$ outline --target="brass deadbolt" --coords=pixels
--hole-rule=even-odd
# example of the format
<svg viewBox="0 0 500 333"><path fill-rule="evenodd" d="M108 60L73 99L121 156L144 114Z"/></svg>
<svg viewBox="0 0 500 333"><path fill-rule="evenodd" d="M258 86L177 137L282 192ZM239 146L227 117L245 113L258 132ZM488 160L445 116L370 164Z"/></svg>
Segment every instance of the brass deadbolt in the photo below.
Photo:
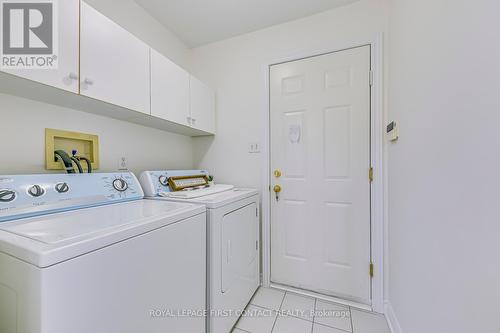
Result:
<svg viewBox="0 0 500 333"><path fill-rule="evenodd" d="M274 176L277 178L281 177L282 174L280 170L275 170L274 172Z"/></svg>

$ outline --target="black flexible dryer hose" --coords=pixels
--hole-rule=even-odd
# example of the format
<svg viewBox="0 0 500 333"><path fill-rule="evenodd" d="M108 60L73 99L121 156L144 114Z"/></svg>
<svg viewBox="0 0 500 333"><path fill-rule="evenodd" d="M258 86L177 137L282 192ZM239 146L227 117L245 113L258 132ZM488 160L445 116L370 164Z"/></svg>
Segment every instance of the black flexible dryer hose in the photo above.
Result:
<svg viewBox="0 0 500 333"><path fill-rule="evenodd" d="M54 153L56 162L59 159L63 162L64 168L67 173L71 174L75 173L75 170L73 169L73 165L71 157L64 151L62 150L56 150Z"/></svg>
<svg viewBox="0 0 500 333"><path fill-rule="evenodd" d="M88 173L92 173L92 167L91 162L88 158L81 156L76 156L76 158L80 161L82 160L86 162Z"/></svg>
<svg viewBox="0 0 500 333"><path fill-rule="evenodd" d="M79 173L83 173L83 169L80 163L78 158L73 156L72 158L71 156L71 159L76 165L78 169Z"/></svg>

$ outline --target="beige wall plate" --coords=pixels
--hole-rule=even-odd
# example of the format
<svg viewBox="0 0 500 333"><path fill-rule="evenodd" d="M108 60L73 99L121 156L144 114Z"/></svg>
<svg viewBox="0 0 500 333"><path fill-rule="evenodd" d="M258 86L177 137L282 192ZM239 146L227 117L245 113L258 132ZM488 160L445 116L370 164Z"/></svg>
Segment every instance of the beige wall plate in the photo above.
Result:
<svg viewBox="0 0 500 333"><path fill-rule="evenodd" d="M71 156L72 150L77 150L77 155L85 157L91 161L92 167L95 170L99 168L99 144L97 135L61 130L51 129L45 128L46 156L46 170L63 170L63 166L60 162L55 160L54 155L54 150L63 150ZM86 170L87 166L86 163L82 163L82 168Z"/></svg>

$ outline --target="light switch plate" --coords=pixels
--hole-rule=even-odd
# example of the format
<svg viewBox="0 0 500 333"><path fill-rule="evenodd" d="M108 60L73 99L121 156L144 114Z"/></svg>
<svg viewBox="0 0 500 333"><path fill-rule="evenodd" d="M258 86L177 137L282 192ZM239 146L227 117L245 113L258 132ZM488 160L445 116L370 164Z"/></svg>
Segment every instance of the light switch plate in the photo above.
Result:
<svg viewBox="0 0 500 333"><path fill-rule="evenodd" d="M253 143L249 143L248 152L251 153L260 153L260 143L256 142L251 142Z"/></svg>

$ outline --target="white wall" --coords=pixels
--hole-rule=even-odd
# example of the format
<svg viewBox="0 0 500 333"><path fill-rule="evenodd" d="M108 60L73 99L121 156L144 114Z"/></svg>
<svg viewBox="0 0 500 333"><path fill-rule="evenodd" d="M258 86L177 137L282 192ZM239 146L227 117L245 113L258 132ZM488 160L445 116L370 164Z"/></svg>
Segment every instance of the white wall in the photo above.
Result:
<svg viewBox="0 0 500 333"><path fill-rule="evenodd" d="M500 108L500 46L498 42L500 3L496 0L467 1L425 0L393 0L391 5L390 40L390 117L401 122L400 141L389 146L390 301L404 333L441 333L500 332L500 267L499 263L500 243Z"/></svg>
<svg viewBox="0 0 500 333"><path fill-rule="evenodd" d="M127 156L129 169L135 172L151 169L164 168L192 168L192 142L190 137L178 135L109 118L99 116L7 95L0 94L1 115L0 130L0 174L39 173L45 172L45 128L53 128L95 134L99 135L100 147L100 171L113 171L117 169L120 157Z"/></svg>
<svg viewBox="0 0 500 333"><path fill-rule="evenodd" d="M119 156L128 157L130 169L137 172L142 170L155 168L191 168L193 163L191 138L173 134L129 123L19 98L0 94L0 174L17 173L45 172L44 128L53 128L86 132L99 135L101 171L117 170ZM87 2L147 43L180 65L189 68L189 50L179 39L150 16L132 0L88 0Z"/></svg>
<svg viewBox="0 0 500 333"><path fill-rule="evenodd" d="M262 137L265 124L267 105L265 86L265 65L288 56L310 50L323 50L326 46L345 44L354 40L366 40L387 29L386 0L363 0L351 5L338 8L305 18L194 49L192 56L192 71L217 91L217 135L213 138L194 138L194 146L195 166L209 169L219 182L233 183L242 186L261 187L261 162L263 154L248 154L248 145L252 142L265 143Z"/></svg>

